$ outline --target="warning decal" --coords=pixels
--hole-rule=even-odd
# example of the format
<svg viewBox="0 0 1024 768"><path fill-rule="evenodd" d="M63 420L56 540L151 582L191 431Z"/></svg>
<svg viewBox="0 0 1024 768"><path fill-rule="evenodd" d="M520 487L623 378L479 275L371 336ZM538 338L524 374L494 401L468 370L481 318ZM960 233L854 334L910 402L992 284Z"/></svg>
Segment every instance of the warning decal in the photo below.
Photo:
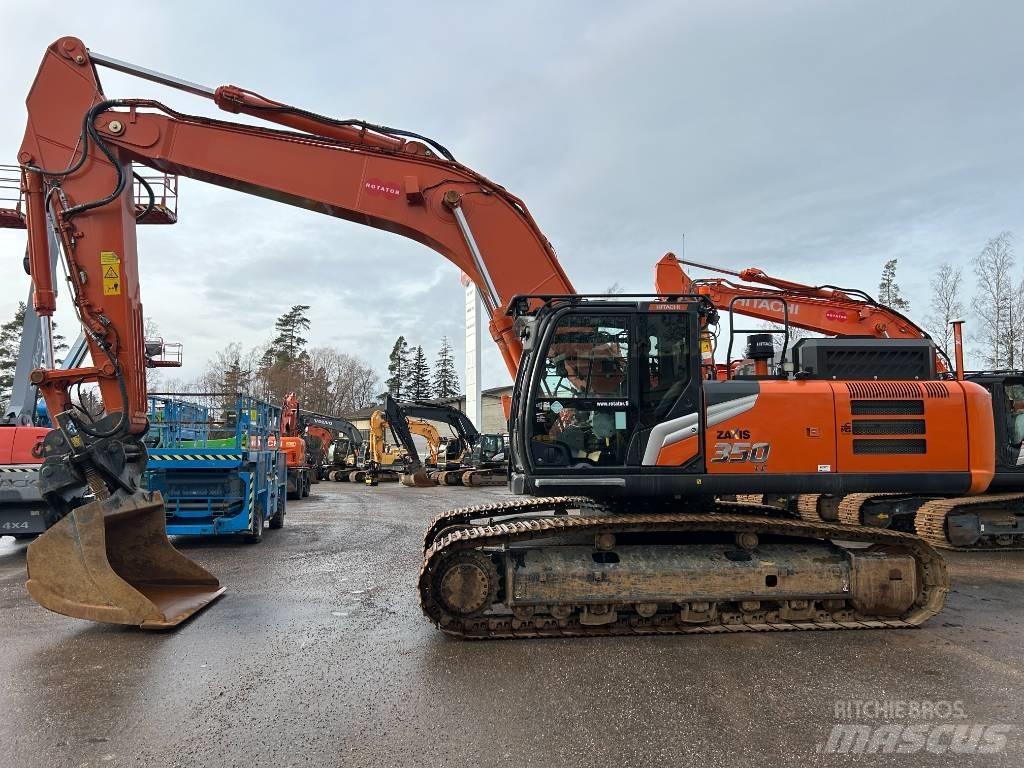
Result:
<svg viewBox="0 0 1024 768"><path fill-rule="evenodd" d="M120 261L116 253L111 251L104 251L100 253L101 259L103 286L103 295L121 295L121 284Z"/></svg>

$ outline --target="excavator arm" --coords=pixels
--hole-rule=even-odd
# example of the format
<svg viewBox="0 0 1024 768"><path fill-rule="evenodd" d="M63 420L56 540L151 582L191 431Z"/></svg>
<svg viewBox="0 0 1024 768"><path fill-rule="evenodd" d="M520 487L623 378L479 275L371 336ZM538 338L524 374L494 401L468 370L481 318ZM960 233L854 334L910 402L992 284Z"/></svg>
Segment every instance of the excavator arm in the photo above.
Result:
<svg viewBox="0 0 1024 768"><path fill-rule="evenodd" d="M863 291L832 286L810 286L770 276L756 268L748 268L738 272L696 262L681 260L672 253L668 253L657 262L655 269L655 290L661 294L692 293L707 296L716 308L727 312L804 329L832 337L855 336L894 339L930 339L929 334L900 312L879 302ZM713 271L739 278L741 284L722 277L693 279L685 272L684 265ZM936 347L936 371L951 371L952 366L945 350ZM956 330L958 361L962 356L959 326ZM963 365L959 364L955 370L962 371Z"/></svg>
<svg viewBox="0 0 1024 768"><path fill-rule="evenodd" d="M655 277L656 292L660 294L679 294L692 293L707 295L716 308L771 322L783 322L788 314L789 325L831 336L869 336L879 338L929 339L927 333L899 312L876 301L861 291L825 286L809 286L772 277L753 267L737 272L695 262L681 260L670 252L656 264ZM738 284L726 278L691 279L684 269L684 265L710 270L737 277L746 284ZM752 283L768 286L761 289Z"/></svg>
<svg viewBox="0 0 1024 768"><path fill-rule="evenodd" d="M479 432L466 414L455 407L420 401L401 403L402 412L408 417L420 418L447 424L458 438L465 443L468 447L476 443L479 438Z"/></svg>
<svg viewBox="0 0 1024 768"><path fill-rule="evenodd" d="M374 413L374 418L380 413L384 422L390 429L406 453L407 463L402 479L403 484L414 486L424 486L432 484L427 477L412 436L414 432L426 437L436 460L436 452L441 440L436 429L421 419L417 420L388 393L384 400L383 409ZM371 431L371 435L383 432L380 428Z"/></svg>
<svg viewBox="0 0 1024 768"><path fill-rule="evenodd" d="M402 479L403 484L410 486L427 486L435 484L427 476L411 438L403 435L402 424L408 424L409 430L415 432L417 427L423 431L418 433L428 438L431 448L433 462L437 464L437 455L441 442L439 432L427 422L431 421L447 424L461 444L463 453L471 449L480 438L479 432L468 417L456 408L422 401L397 402L389 394L385 400L385 412L394 432L409 454L410 463L406 473ZM433 431L433 441L430 435L424 432L428 428Z"/></svg>
<svg viewBox="0 0 1024 768"><path fill-rule="evenodd" d="M35 312L47 323L57 304L49 263L48 236L54 231L66 264L71 297L87 337L93 365L61 371L49 365L31 372L57 427L44 442L43 494L55 505L91 489L95 501L76 509L29 550L29 592L44 606L72 616L153 627L174 626L222 593L216 578L172 548L163 531L162 498L139 491L147 457L142 438L148 428L145 383L146 352L135 227L155 204L155 195L140 216L133 197L132 162L398 234L424 244L448 259L477 285L490 319L490 330L510 371L515 372L523 348L504 310L517 294L574 294L552 248L519 198L456 160L444 147L411 133L359 121L328 118L264 98L233 85L212 89L91 53L80 40L66 36L48 47L27 99L28 122L20 152ZM275 127L246 125L185 114L149 99L109 99L100 86L98 67L114 68L212 101L227 111L257 117ZM74 386L97 382L106 414L94 423L76 409L69 394Z"/></svg>
<svg viewBox="0 0 1024 768"><path fill-rule="evenodd" d="M346 436L354 448L362 444L363 440L362 433L349 420L339 417L329 416L299 409L298 414L300 431L305 430L312 433L316 430L318 435L326 445L333 439L333 435Z"/></svg>

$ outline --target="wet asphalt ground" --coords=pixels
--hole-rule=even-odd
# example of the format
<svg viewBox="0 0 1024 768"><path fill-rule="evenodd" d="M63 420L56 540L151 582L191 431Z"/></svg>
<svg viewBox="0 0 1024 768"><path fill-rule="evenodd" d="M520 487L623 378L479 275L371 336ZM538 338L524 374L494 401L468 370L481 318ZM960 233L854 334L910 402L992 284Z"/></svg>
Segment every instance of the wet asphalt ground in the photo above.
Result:
<svg viewBox="0 0 1024 768"><path fill-rule="evenodd" d="M305 501L290 503L286 527L253 546L220 540L178 541L180 548L219 576L229 590L222 599L174 632L152 633L67 619L35 606L24 591L24 544L0 540L0 766L401 766L608 766L961 765L1018 766L1024 763L1024 552L989 555L953 554L948 558L954 582L946 610L922 629L884 632L821 632L606 639L463 642L444 638L421 615L414 589L424 525L436 511L490 500L504 489L408 489L391 484L376 489L324 482ZM1007 726L1003 750L987 756L948 753L952 731L939 731L935 749L859 756L820 753L837 723L933 729L945 725ZM948 719L881 712L871 702L929 703ZM857 701L867 701L868 712L850 714Z"/></svg>

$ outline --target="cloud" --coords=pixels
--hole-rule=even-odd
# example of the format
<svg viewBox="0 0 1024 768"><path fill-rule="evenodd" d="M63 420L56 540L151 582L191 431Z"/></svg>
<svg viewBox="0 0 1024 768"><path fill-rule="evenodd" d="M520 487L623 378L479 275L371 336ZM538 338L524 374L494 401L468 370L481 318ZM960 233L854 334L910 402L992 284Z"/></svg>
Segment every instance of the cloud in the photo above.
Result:
<svg viewBox="0 0 1024 768"><path fill-rule="evenodd" d="M899 278L919 320L926 314L929 274L941 259L966 264L989 236L1006 228L1024 233L1024 108L1016 89L1024 58L1016 36L1024 21L1020 4L965 5L923 1L906 3L650 3L617 5L580 2L472 6L453 14L426 14L419 3L394 3L383 18L379 3L311 3L287 15L271 3L221 4L182 2L169 9L125 3L65 9L58 29L49 8L21 2L6 13L18 36L5 42L5 72L0 91L8 119L0 123L0 158L13 163L21 137L24 98L45 45L70 29L98 51L205 84L235 83L325 114L362 117L434 136L467 163L525 199L579 290L599 291L616 282L629 291L651 290L653 264L665 250L687 248L688 256L734 269L753 265L794 280L875 290L883 262L898 257ZM167 338L185 342L188 376L201 370L208 356L231 340L256 345L270 337L273 320L293 303L312 304L312 344L330 343L363 356L381 371L397 334L433 350L446 333L461 355L463 298L456 270L424 247L383 232L193 182L182 181L179 225L139 230L144 305ZM23 234L0 234L0 317L11 313L27 284L20 270ZM104 71L108 94L157 97L184 111L225 116L203 100ZM486 345L484 385L489 387L509 380L495 350Z"/></svg>

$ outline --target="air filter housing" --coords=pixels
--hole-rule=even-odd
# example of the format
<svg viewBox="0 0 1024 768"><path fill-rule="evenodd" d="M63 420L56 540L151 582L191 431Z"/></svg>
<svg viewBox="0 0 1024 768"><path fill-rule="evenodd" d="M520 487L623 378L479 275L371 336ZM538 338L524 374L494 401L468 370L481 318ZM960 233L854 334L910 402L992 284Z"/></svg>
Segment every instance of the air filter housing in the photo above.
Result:
<svg viewBox="0 0 1024 768"><path fill-rule="evenodd" d="M931 380L936 378L934 343L927 339L880 339L868 337L847 337L843 338L808 338L798 341L793 351L796 370L817 379L850 380Z"/></svg>

